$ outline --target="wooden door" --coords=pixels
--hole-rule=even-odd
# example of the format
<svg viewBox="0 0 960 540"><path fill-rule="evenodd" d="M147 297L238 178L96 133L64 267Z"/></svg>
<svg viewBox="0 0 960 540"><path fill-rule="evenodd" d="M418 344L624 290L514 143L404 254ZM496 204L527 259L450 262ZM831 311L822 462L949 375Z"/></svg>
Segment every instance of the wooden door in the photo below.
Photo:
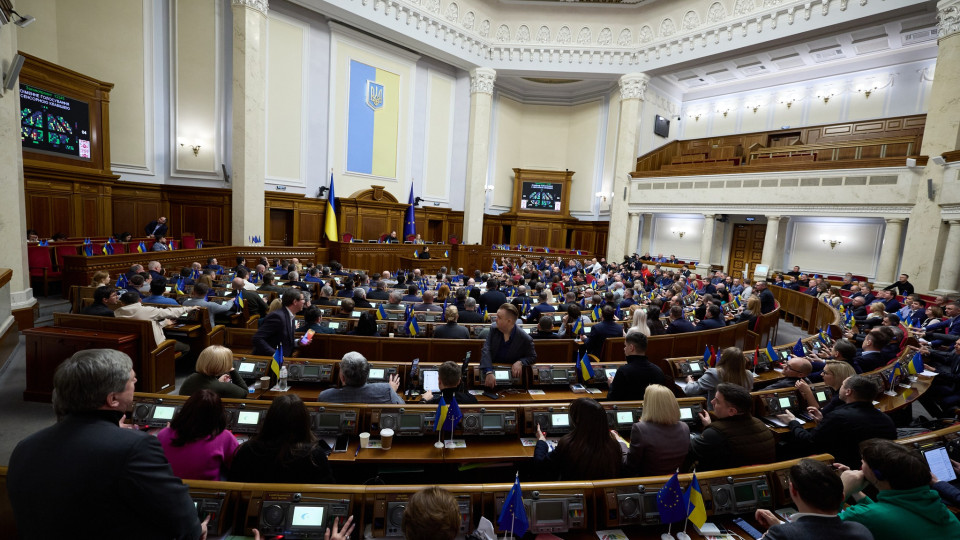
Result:
<svg viewBox="0 0 960 540"><path fill-rule="evenodd" d="M743 224L735 224L728 267L731 277L743 277L743 271L746 263L752 269L761 262L763 248L766 230L766 225L760 224L749 225Z"/></svg>
<svg viewBox="0 0 960 540"><path fill-rule="evenodd" d="M293 210L277 209L270 208L270 215L269 244L275 246L292 246L293 236Z"/></svg>

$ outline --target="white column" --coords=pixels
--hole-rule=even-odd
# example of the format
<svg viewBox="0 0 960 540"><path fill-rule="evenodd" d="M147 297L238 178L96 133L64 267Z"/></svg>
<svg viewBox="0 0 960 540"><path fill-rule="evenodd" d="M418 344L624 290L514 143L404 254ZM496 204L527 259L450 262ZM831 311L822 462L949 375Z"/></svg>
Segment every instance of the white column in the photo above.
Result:
<svg viewBox="0 0 960 540"><path fill-rule="evenodd" d="M640 256L651 250L653 231L653 224L654 214L650 213L644 213L642 216L642 227L643 227L641 239L641 245L639 249Z"/></svg>
<svg viewBox="0 0 960 540"><path fill-rule="evenodd" d="M949 228L941 264L940 278L937 291L945 291L954 292L958 290L958 279L960 279L960 220L948 220Z"/></svg>
<svg viewBox="0 0 960 540"><path fill-rule="evenodd" d="M885 219L886 225L880 255L877 273L875 280L877 284L889 284L897 279L896 271L900 256L900 248L902 233L902 229L904 220L900 218L889 218Z"/></svg>
<svg viewBox="0 0 960 540"><path fill-rule="evenodd" d="M715 214L704 214L703 232L702 232L700 252L700 259L696 267L697 271L701 276L705 276L709 274L711 263L711 256L713 249L713 240L716 227L715 218Z"/></svg>
<svg viewBox="0 0 960 540"><path fill-rule="evenodd" d="M14 322L10 311L28 308L36 304L30 285L27 260L25 196L20 129L20 105L18 90L5 92L0 101L0 185L5 186L6 202L0 215L0 268L12 269L11 283L0 290L0 337L6 332ZM10 66L17 51L17 27L11 23L0 27L0 66L6 69Z"/></svg>
<svg viewBox="0 0 960 540"><path fill-rule="evenodd" d="M266 29L268 0L232 0L233 27L232 140L232 222L231 236L233 245L249 245L251 236L263 237L265 228L265 110L266 88Z"/></svg>
<svg viewBox="0 0 960 540"><path fill-rule="evenodd" d="M636 156L637 131L640 122L639 117L640 106L650 76L642 73L631 73L622 76L619 81L620 89L620 110L615 158L614 162L613 195L611 206L606 259L610 262L622 261L626 252L627 232L627 201L623 194L629 183L629 174L636 169Z"/></svg>
<svg viewBox="0 0 960 540"><path fill-rule="evenodd" d="M761 260L761 265L767 265L771 272L773 269L773 264L776 252L778 248L779 227L781 216L766 216L767 220L767 228L766 228Z"/></svg>
<svg viewBox="0 0 960 540"><path fill-rule="evenodd" d="M628 239L625 254L629 256L636 252L638 248L638 242L640 223L640 212L629 212Z"/></svg>
<svg viewBox="0 0 960 540"><path fill-rule="evenodd" d="M485 188L488 177L488 164L491 123L492 97L496 73L495 69L482 67L471 70L471 93L467 158L467 167L464 206L463 244L482 244L483 224L486 194Z"/></svg>
<svg viewBox="0 0 960 540"><path fill-rule="evenodd" d="M780 270L784 270L784 254L786 250L786 241L789 216L783 216L780 221L778 235L777 247L774 254L771 270L775 271Z"/></svg>

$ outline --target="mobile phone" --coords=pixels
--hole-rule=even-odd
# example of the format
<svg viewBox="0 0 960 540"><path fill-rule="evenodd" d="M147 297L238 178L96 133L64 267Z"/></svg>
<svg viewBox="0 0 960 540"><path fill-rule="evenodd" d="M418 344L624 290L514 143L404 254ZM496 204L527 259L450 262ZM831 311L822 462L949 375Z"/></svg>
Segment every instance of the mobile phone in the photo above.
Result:
<svg viewBox="0 0 960 540"><path fill-rule="evenodd" d="M303 337L301 338L300 342L303 346L309 344L312 339L312 338L315 333L315 331L311 329L308 329L305 333Z"/></svg>
<svg viewBox="0 0 960 540"><path fill-rule="evenodd" d="M335 453L339 453L346 452L348 445L349 439L349 435L343 433L338 435L336 439L333 451Z"/></svg>
<svg viewBox="0 0 960 540"><path fill-rule="evenodd" d="M738 517L733 519L733 523L735 524L753 538L759 540L763 535L762 533L744 520Z"/></svg>

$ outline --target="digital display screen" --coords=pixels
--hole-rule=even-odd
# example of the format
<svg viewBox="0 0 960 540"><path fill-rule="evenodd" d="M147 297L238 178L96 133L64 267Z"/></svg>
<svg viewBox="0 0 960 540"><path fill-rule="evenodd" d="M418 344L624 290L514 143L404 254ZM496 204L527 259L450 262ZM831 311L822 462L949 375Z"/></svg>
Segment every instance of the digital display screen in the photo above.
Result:
<svg viewBox="0 0 960 540"><path fill-rule="evenodd" d="M322 413L318 415L318 427L323 428L338 428L340 425L340 415L335 413Z"/></svg>
<svg viewBox="0 0 960 540"><path fill-rule="evenodd" d="M530 327L523 327L523 330L528 334L530 334L532 330L532 328Z"/></svg>
<svg viewBox="0 0 960 540"><path fill-rule="evenodd" d="M505 370L496 370L495 373L495 379L499 381L503 381L511 379L510 378L510 372Z"/></svg>
<svg viewBox="0 0 960 540"><path fill-rule="evenodd" d="M781 408L788 408L791 406L790 399L789 397L781 397L777 400Z"/></svg>
<svg viewBox="0 0 960 540"><path fill-rule="evenodd" d="M699 372L701 371L701 367L699 363L694 362L689 364L690 370L693 372Z"/></svg>
<svg viewBox="0 0 960 540"><path fill-rule="evenodd" d="M328 328L335 330L339 329L340 323L338 322L328 322Z"/></svg>
<svg viewBox="0 0 960 540"><path fill-rule="evenodd" d="M821 402L825 401L827 400L827 396L825 391L818 391L816 394L816 399Z"/></svg>
<svg viewBox="0 0 960 540"><path fill-rule="evenodd" d="M592 328L593 327L587 326L586 325L583 329L584 334L588 334L591 332Z"/></svg>
<svg viewBox="0 0 960 540"><path fill-rule="evenodd" d="M754 488L752 484L734 484L734 496L737 502L738 503L751 502L755 501Z"/></svg>
<svg viewBox="0 0 960 540"><path fill-rule="evenodd" d="M371 368L369 372L368 378L373 379L384 379L385 370L382 368Z"/></svg>
<svg viewBox="0 0 960 540"><path fill-rule="evenodd" d="M417 414L402 414L400 420L400 428L419 428L421 424L421 416Z"/></svg>
<svg viewBox="0 0 960 540"><path fill-rule="evenodd" d="M626 424L633 423L633 413L628 411L624 412L625 411L619 411L616 413L617 423L620 424Z"/></svg>
<svg viewBox="0 0 960 540"><path fill-rule="evenodd" d="M559 413L557 414L551 414L551 422L553 427L569 427L569 415L564 413Z"/></svg>
<svg viewBox="0 0 960 540"><path fill-rule="evenodd" d="M438 392L440 390L439 385L439 372L436 370L422 370L424 391Z"/></svg>
<svg viewBox="0 0 960 540"><path fill-rule="evenodd" d="M241 362L238 370L242 373L250 373L254 371L255 365L254 363L246 362Z"/></svg>
<svg viewBox="0 0 960 540"><path fill-rule="evenodd" d="M303 376L318 376L320 372L320 366L303 366Z"/></svg>
<svg viewBox="0 0 960 540"><path fill-rule="evenodd" d="M352 317L360 317L361 313L362 312L357 311L353 311L352 313Z"/></svg>
<svg viewBox="0 0 960 540"><path fill-rule="evenodd" d="M293 507L293 514L291 524L293 526L323 527L324 506L304 506L298 505Z"/></svg>
<svg viewBox="0 0 960 540"><path fill-rule="evenodd" d="M492 428L497 429L504 427L501 425L503 424L501 415L495 414L483 414L482 417L482 426L484 429L488 429Z"/></svg>
<svg viewBox="0 0 960 540"><path fill-rule="evenodd" d="M567 370L563 369L551 369L551 375L553 379L567 379Z"/></svg>
<svg viewBox="0 0 960 540"><path fill-rule="evenodd" d="M154 408L153 419L164 420L171 420L175 411L175 408L171 406L158 406Z"/></svg>
<svg viewBox="0 0 960 540"><path fill-rule="evenodd" d="M522 188L520 205L520 209L536 210L561 211L562 183L522 182Z"/></svg>
<svg viewBox="0 0 960 540"><path fill-rule="evenodd" d="M72 99L65 96L24 84L20 84L21 130L22 149L53 153L89 160L91 156L90 136L89 105L85 102Z"/></svg>
<svg viewBox="0 0 960 540"><path fill-rule="evenodd" d="M693 414L691 409L687 408L681 408L680 411L680 419L683 420L688 420L693 418Z"/></svg>
<svg viewBox="0 0 960 540"><path fill-rule="evenodd" d="M538 521L559 521L564 519L564 505L562 501L538 501L536 504L536 517Z"/></svg>
<svg viewBox="0 0 960 540"><path fill-rule="evenodd" d="M922 451L928 463L931 473L935 475L939 481L952 481L957 478L956 474L951 464L946 448L941 447L928 450Z"/></svg>
<svg viewBox="0 0 960 540"><path fill-rule="evenodd" d="M260 411L241 411L238 416L237 424L255 425L258 423L260 415Z"/></svg>

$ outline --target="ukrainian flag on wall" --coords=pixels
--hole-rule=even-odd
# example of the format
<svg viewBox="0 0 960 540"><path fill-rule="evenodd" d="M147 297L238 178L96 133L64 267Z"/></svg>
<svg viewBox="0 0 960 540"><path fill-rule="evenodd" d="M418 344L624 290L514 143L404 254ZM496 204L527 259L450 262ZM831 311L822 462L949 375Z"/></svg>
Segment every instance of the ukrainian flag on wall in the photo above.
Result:
<svg viewBox="0 0 960 540"><path fill-rule="evenodd" d="M351 59L349 67L349 94L347 148L347 171L390 178L396 178L399 112L399 75Z"/></svg>

